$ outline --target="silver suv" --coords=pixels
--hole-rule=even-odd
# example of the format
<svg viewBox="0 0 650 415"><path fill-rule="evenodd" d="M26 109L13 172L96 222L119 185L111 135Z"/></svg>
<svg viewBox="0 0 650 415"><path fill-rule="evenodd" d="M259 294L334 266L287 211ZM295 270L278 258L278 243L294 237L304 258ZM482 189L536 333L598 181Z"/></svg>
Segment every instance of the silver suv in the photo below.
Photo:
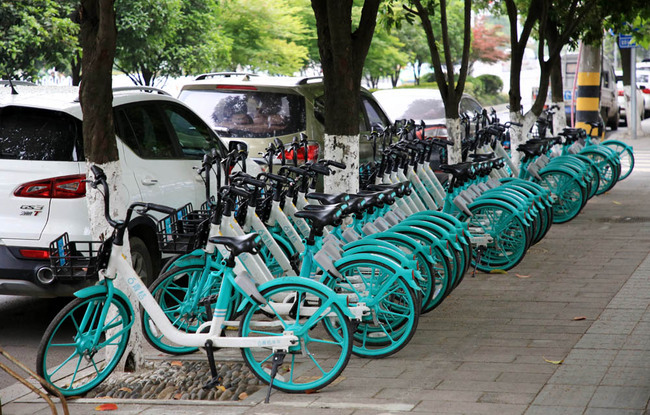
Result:
<svg viewBox="0 0 650 415"><path fill-rule="evenodd" d="M49 243L66 231L72 240L89 240L89 224L85 197L86 189L85 181L86 163L83 156L82 117L77 88L61 87L17 86L18 94L12 95L9 88L0 88L0 294L40 296L57 296L70 295L79 288L96 282L83 279L62 280L54 277L49 264ZM136 87L114 89L113 105L118 148L123 175L123 191L127 200L152 202L179 207L189 202L198 207L205 199L204 184L193 168L199 165L204 153L215 147L224 155L227 150L212 129L183 103L161 91ZM148 216L140 216L130 223L129 232L134 266L143 279L150 282L157 274L162 259L157 247L156 221Z"/></svg>
<svg viewBox="0 0 650 415"><path fill-rule="evenodd" d="M194 81L186 84L181 89L179 98L204 118L225 141L232 139L245 142L248 146L250 157L258 157L276 137L288 144L301 133L305 133L311 141L308 149L307 160L317 159L323 146L324 124L324 88L321 77L271 77L245 73L212 73L198 76ZM388 126L389 119L381 107L367 90L360 88L361 102L359 125L361 135L369 133L373 125ZM370 160L372 156L372 145L366 140L360 139L360 158L362 162ZM299 152L298 157L300 161L305 161L304 152Z"/></svg>

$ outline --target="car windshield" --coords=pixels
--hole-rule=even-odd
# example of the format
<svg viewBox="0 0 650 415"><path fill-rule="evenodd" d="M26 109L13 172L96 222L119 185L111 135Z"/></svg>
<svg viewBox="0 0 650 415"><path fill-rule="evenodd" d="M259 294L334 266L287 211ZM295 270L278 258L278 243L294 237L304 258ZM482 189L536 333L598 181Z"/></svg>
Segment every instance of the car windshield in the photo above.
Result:
<svg viewBox="0 0 650 415"><path fill-rule="evenodd" d="M392 120L412 119L417 120L428 120L442 118L445 116L444 105L441 99L433 97L429 97L418 94L413 94L376 94L375 96Z"/></svg>
<svg viewBox="0 0 650 415"><path fill-rule="evenodd" d="M16 107L11 107L0 108L0 158L5 159L64 161L77 161L83 158L81 126L81 121L65 114L54 111Z"/></svg>
<svg viewBox="0 0 650 415"><path fill-rule="evenodd" d="M644 73L642 74L637 74L637 83L646 85L649 83L650 79L650 73Z"/></svg>
<svg viewBox="0 0 650 415"><path fill-rule="evenodd" d="M253 91L242 92L238 91L217 91L194 90L188 89L181 92L179 98L201 115L220 136L227 137L254 138L266 138L298 133L306 129L304 98L298 95L281 93Z"/></svg>

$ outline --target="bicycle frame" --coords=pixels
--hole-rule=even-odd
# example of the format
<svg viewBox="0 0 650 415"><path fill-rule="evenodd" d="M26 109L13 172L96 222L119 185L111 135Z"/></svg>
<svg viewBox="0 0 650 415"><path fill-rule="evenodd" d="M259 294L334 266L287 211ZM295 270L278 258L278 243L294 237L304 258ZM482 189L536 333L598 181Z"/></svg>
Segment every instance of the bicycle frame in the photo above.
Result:
<svg viewBox="0 0 650 415"><path fill-rule="evenodd" d="M222 274L223 278L218 299L213 314L209 333L189 333L181 331L174 327L135 271L123 253L123 245L113 245L108 265L105 271L99 271L103 278L108 299L102 309L102 313L104 317L110 302L110 298L120 290L113 286L113 280L120 279L124 280L131 291L165 337L176 344L191 347L203 347L209 339L215 347L243 348L258 347L271 347L274 351L287 349L298 342L298 338L292 334L288 333L284 336L265 336L252 338L244 337L227 337L220 335L224 323L231 290L235 290L246 298L250 299L250 295L235 282L234 274L231 268L225 267ZM101 291L101 285L84 289L74 295L81 298ZM100 333L98 332L94 340L98 343Z"/></svg>

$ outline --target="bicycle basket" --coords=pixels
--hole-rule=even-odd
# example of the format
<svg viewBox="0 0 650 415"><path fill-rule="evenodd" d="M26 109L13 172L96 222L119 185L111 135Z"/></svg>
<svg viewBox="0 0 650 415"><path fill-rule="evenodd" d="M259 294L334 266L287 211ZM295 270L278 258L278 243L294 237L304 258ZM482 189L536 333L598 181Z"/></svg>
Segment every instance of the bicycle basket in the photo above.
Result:
<svg viewBox="0 0 650 415"><path fill-rule="evenodd" d="M166 216L158 222L158 231L157 233L159 248L162 253L187 253L202 246L206 243L209 229L209 220L210 212L207 210L193 210L192 204L188 203L173 214Z"/></svg>
<svg viewBox="0 0 650 415"><path fill-rule="evenodd" d="M106 265L108 256L103 248L104 243L100 241L69 241L69 233L65 233L54 241L50 243L49 249L50 257L50 263L53 273L58 280L67 281L79 280L97 277L98 270ZM98 258L103 258L103 260L98 260Z"/></svg>

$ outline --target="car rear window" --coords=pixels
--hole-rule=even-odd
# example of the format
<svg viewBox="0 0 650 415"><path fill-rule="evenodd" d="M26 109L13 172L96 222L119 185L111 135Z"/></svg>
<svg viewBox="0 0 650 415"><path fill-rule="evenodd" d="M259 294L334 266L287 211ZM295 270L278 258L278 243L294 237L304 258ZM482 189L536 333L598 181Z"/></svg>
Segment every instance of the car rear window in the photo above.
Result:
<svg viewBox="0 0 650 415"><path fill-rule="evenodd" d="M393 120L411 119L418 120L428 120L441 118L445 117L444 105L442 100L431 98L426 98L415 96L396 95L388 95L383 99L377 98L382 106Z"/></svg>
<svg viewBox="0 0 650 415"><path fill-rule="evenodd" d="M6 159L61 161L77 161L84 158L82 146L82 130L81 121L67 114L56 111L9 106L4 108L0 108L0 158Z"/></svg>
<svg viewBox="0 0 650 415"><path fill-rule="evenodd" d="M298 133L305 130L306 126L305 105L303 97L299 95L273 92L218 90L213 91L197 90L183 90L178 97L202 116L219 135L225 137L254 138L266 138Z"/></svg>

